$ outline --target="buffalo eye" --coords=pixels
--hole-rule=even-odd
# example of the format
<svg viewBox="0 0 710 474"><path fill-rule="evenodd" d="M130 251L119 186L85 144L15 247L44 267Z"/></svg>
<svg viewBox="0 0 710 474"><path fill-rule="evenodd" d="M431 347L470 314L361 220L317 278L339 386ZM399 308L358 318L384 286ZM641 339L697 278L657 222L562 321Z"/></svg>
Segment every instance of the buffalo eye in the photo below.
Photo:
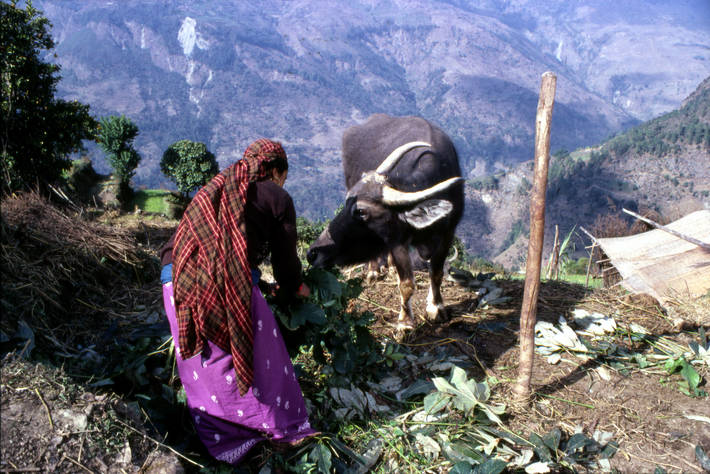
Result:
<svg viewBox="0 0 710 474"><path fill-rule="evenodd" d="M353 217L358 220L366 221L368 216L366 210L362 208L355 207L353 210Z"/></svg>

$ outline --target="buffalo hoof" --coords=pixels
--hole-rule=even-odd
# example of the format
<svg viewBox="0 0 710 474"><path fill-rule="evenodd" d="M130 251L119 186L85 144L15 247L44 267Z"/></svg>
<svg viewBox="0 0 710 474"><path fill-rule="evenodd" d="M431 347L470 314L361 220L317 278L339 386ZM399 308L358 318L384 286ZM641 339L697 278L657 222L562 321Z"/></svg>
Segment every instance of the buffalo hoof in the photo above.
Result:
<svg viewBox="0 0 710 474"><path fill-rule="evenodd" d="M443 305L428 305L426 311L428 321L433 323L438 322L444 322L448 319L447 316L447 311Z"/></svg>
<svg viewBox="0 0 710 474"><path fill-rule="evenodd" d="M368 286L371 285L380 278L380 276L378 272L372 271L368 271L365 277L365 282Z"/></svg>
<svg viewBox="0 0 710 474"><path fill-rule="evenodd" d="M409 331L414 329L415 327L414 323L409 321L398 321L396 327L395 327L397 331Z"/></svg>

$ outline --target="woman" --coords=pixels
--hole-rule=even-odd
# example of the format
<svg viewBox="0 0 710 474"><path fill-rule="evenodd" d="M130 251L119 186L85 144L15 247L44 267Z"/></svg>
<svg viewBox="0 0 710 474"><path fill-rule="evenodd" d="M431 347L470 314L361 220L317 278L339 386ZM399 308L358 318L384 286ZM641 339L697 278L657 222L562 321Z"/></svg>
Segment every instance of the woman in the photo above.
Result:
<svg viewBox="0 0 710 474"><path fill-rule="evenodd" d="M283 187L288 169L287 157L280 143L261 138L248 147L242 159L223 171L197 193L186 210L174 236L161 250L164 303L172 332L179 374L186 393L187 403L199 436L211 455L220 460L237 464L254 445L263 440L292 444L316 433L310 427L303 397L276 321L257 286L259 279L258 266L269 252L280 295L307 297L311 292L301 279L301 265L296 253L296 217L292 200Z"/></svg>

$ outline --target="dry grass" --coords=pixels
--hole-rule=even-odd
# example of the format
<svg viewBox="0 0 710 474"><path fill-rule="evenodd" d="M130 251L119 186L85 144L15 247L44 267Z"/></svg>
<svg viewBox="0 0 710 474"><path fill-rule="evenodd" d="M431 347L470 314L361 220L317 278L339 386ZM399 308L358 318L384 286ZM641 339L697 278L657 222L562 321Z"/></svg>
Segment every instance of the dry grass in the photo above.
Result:
<svg viewBox="0 0 710 474"><path fill-rule="evenodd" d="M3 200L0 232L2 257L0 267L3 277L2 293L0 300L4 315L0 326L5 334L11 335L16 331L19 321L26 322L46 347L52 347L70 354L76 352L77 344L90 345L109 320L123 318L145 304L151 293L155 295L158 290L142 285L153 285L158 273L157 261L137 242L133 230L93 222L74 210L59 208L37 194L31 193Z"/></svg>

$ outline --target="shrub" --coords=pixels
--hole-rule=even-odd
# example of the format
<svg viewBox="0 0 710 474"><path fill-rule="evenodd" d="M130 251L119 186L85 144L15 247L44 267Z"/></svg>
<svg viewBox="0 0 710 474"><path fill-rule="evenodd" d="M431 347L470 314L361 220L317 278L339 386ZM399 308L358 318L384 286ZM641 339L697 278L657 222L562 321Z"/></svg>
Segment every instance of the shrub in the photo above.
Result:
<svg viewBox="0 0 710 474"><path fill-rule="evenodd" d="M205 144L188 140L181 140L172 144L164 153L160 163L161 172L175 181L179 191L186 196L205 185L220 171L215 156L207 148Z"/></svg>
<svg viewBox="0 0 710 474"><path fill-rule="evenodd" d="M118 199L126 207L132 198L132 191L130 187L130 181L133 176L141 158L133 146L133 142L138 133L138 128L132 121L123 115L119 116L111 116L101 119L97 136L99 144L106 154L110 165L113 169L119 191Z"/></svg>

